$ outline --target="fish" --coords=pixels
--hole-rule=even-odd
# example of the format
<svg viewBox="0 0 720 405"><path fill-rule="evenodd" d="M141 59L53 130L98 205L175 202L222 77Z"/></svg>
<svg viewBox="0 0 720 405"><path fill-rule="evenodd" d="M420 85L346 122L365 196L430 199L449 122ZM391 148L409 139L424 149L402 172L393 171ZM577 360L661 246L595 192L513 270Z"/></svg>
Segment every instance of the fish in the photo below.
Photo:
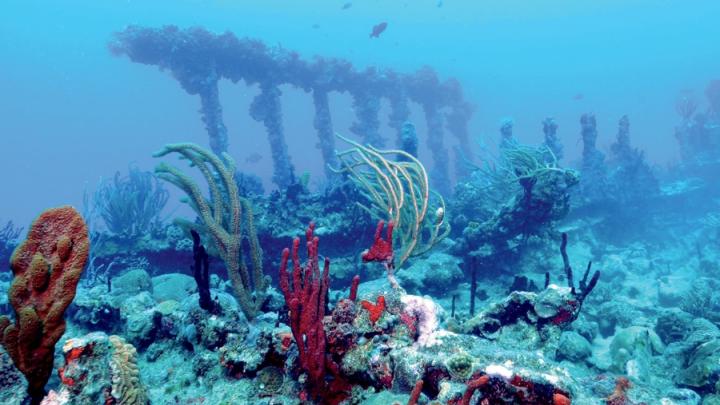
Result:
<svg viewBox="0 0 720 405"><path fill-rule="evenodd" d="M578 101L583 100L584 98L584 94L580 93L577 93L573 98L573 100Z"/></svg>
<svg viewBox="0 0 720 405"><path fill-rule="evenodd" d="M246 157L245 162L248 163L254 164L259 162L262 158L262 154L261 156L260 154L256 152L251 154Z"/></svg>
<svg viewBox="0 0 720 405"><path fill-rule="evenodd" d="M440 8L443 6L444 2L443 0L438 0L436 4L437 7Z"/></svg>
<svg viewBox="0 0 720 405"><path fill-rule="evenodd" d="M341 10L346 10L352 7L352 3L350 2L346 2L341 8Z"/></svg>
<svg viewBox="0 0 720 405"><path fill-rule="evenodd" d="M374 28L372 30L372 31L369 36L371 38L378 38L380 34L384 32L386 30L387 26L387 22L382 22L372 27Z"/></svg>
<svg viewBox="0 0 720 405"><path fill-rule="evenodd" d="M314 29L319 29L320 27L320 25L316 23L317 24L313 24L312 27Z"/></svg>

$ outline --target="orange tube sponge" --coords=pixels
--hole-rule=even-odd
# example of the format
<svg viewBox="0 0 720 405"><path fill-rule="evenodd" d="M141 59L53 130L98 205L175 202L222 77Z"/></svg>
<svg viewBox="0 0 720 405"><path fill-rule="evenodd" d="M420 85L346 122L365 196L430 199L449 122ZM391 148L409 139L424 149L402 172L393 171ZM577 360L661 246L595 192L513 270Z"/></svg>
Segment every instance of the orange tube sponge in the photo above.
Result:
<svg viewBox="0 0 720 405"><path fill-rule="evenodd" d="M14 276L9 292L9 300L16 314L15 324L6 317L0 317L0 340L16 366L26 376L31 403L39 403L44 395L44 388L52 371L55 345L65 331L64 312L75 297L77 284L88 258L89 244L87 227L82 217L74 208L67 206L44 211L33 223L26 239L15 251L11 259L11 266Z"/></svg>

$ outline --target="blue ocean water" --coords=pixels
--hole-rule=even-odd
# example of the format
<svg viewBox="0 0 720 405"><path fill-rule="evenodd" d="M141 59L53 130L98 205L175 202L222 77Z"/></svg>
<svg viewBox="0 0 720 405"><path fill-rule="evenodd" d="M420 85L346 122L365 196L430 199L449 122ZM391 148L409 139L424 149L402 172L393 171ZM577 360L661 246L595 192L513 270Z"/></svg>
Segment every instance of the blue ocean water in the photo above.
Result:
<svg viewBox="0 0 720 405"><path fill-rule="evenodd" d="M0 316L0 397L4 403L361 404L421 403L464 404L713 404L720 401L720 330L719 259L720 65L720 3L702 0L550 0L484 1L448 0L24 1L6 0L0 7L0 177ZM300 237L298 267L291 246Z"/></svg>
<svg viewBox="0 0 720 405"><path fill-rule="evenodd" d="M661 164L678 159L671 137L675 120L674 99L684 89L700 94L719 66L713 42L718 30L712 16L718 12L715 2L633 1L484 2L444 1L441 8L433 1L352 2L352 7L343 11L343 2L242 1L238 2L82 2L9 1L4 4L2 16L3 94L2 149L18 151L2 159L2 173L27 165L22 157L34 151L43 162L60 159L48 153L66 150L66 143L83 147L84 159L60 158L67 171L56 171L38 187L21 176L11 176L7 187L27 196L37 190L52 190L55 200L27 198L26 211L7 201L2 210L9 217L19 216L26 222L47 203L78 202L79 186L64 186L61 177L72 176L72 184L94 184L99 176L108 177L132 160L149 169L153 164L148 155L162 144L178 139L203 142L202 125L195 117L198 101L186 96L167 75L113 58L105 47L113 33L130 24L202 26L217 32L229 31L297 51L308 58L318 55L348 59L358 66L378 65L411 72L426 64L434 67L442 77L458 77L467 95L478 107L471 124L475 136L493 134L503 117L514 117L519 135L527 143L539 139L539 123L547 114L558 118L564 143L578 156L577 117L585 111L595 111L608 133L621 115L628 113L639 130L635 138L653 160ZM231 133L245 146L236 153L243 157L249 148L267 157L267 146L258 127L244 112L253 93L242 86L223 88L232 109L244 111L226 115ZM312 122L302 93L287 89L289 127L297 127L299 132L312 132ZM321 169L313 150L304 150L301 135L288 136L295 158L314 173ZM337 116L338 128L345 129L353 118L347 100L338 100ZM380 40L368 40L371 27L384 20L390 24ZM271 169L265 158L252 169L262 176ZM81 168L94 167L90 174Z"/></svg>

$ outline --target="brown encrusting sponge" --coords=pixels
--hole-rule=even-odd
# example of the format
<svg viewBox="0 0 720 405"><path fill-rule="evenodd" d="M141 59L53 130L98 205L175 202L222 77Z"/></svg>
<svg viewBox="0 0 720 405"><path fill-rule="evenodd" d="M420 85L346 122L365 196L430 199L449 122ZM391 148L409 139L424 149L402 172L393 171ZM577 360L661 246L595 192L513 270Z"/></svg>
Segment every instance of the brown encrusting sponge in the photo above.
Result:
<svg viewBox="0 0 720 405"><path fill-rule="evenodd" d="M16 366L27 377L28 391L33 404L40 403L44 395L44 388L52 371L55 345L65 331L64 312L75 297L77 285L88 258L89 244L87 227L81 215L72 207L66 206L45 211L33 222L26 239L15 251L11 259L11 266L14 276L9 292L9 301L14 309L16 317L14 324L8 317L0 317L0 340Z"/></svg>

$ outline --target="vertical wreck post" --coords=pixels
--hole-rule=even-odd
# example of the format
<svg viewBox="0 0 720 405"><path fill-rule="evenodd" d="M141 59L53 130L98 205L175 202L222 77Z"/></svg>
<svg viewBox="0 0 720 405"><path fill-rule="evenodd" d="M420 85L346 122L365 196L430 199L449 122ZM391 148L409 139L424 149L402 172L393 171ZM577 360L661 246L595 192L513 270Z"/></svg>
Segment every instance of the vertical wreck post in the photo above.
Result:
<svg viewBox="0 0 720 405"><path fill-rule="evenodd" d="M464 162L472 161L471 146L470 147L468 125L474 111L473 105L464 99L462 86L458 80L451 78L440 85L440 89L441 97L435 97L442 100L449 111L444 115L446 128L456 139L458 143L455 149L455 174L459 178L469 175L469 166Z"/></svg>
<svg viewBox="0 0 720 405"><path fill-rule="evenodd" d="M213 74L198 91L201 102L201 118L204 124L209 137L210 148L217 156L227 152L228 148L228 142L227 129L224 123L222 113L222 107L220 103L219 96L218 79L216 74Z"/></svg>
<svg viewBox="0 0 720 405"><path fill-rule="evenodd" d="M265 82L260 85L261 92L253 101L250 107L250 114L252 118L263 123L266 129L271 150L273 165L273 175L272 180L281 190L295 183L294 168L289 155L284 133L282 118L282 108L280 100L281 92L276 84Z"/></svg>
<svg viewBox="0 0 720 405"><path fill-rule="evenodd" d="M627 115L623 115L619 121L618 126L618 132L616 138L616 142L611 146L611 150L616 157L625 157L632 153L632 149L630 139L630 124L629 119Z"/></svg>
<svg viewBox="0 0 720 405"><path fill-rule="evenodd" d="M356 120L351 126L350 130L361 138L364 144L376 147L381 147L385 146L385 142L380 135L379 131L380 125L379 117L380 105L380 97L373 94L368 91L358 91L353 94L353 106L356 116Z"/></svg>
<svg viewBox="0 0 720 405"><path fill-rule="evenodd" d="M557 134L558 125L555 120L551 117L546 117L542 122L544 137L544 145L554 154L555 158L559 161L563 156L563 146L558 137Z"/></svg>
<svg viewBox="0 0 720 405"><path fill-rule="evenodd" d="M462 162L467 160L472 161L471 147L470 146L468 124L473 111L472 106L468 103L461 103L461 105L453 106L452 111L445 115L445 125L449 132L454 135L458 142L454 157L455 163L455 172L458 179L469 175L468 165Z"/></svg>
<svg viewBox="0 0 720 405"><path fill-rule="evenodd" d="M389 96L391 112L388 118L388 124L396 133L396 144L399 148L403 145L404 137L403 138L404 130L404 124L408 121L410 114L407 97L404 93L397 89L397 92Z"/></svg>
<svg viewBox="0 0 720 405"><path fill-rule="evenodd" d="M448 168L449 153L443 142L443 118L438 109L437 105L433 103L425 103L423 106L427 127L427 146L431 151L433 158L433 165L430 175L432 181L435 189L441 194L445 196L449 195L451 191Z"/></svg>
<svg viewBox="0 0 720 405"><path fill-rule="evenodd" d="M500 135L499 145L500 149L512 148L517 142L514 137L513 134L514 121L510 118L505 118L501 121L501 125L499 129Z"/></svg>
<svg viewBox="0 0 720 405"><path fill-rule="evenodd" d="M598 150L596 145L598 134L596 120L594 114L583 114L581 118L581 135L583 143L581 172L582 176L580 184L581 192L585 198L592 200L598 200L604 197L606 185L606 171L604 154Z"/></svg>
<svg viewBox="0 0 720 405"><path fill-rule="evenodd" d="M327 91L318 89L313 89L313 101L315 109L315 115L313 123L318 135L318 142L316 146L320 149L324 164L324 170L327 178L332 178L336 174L329 168L336 166L337 161L335 153L335 139L333 131L332 116L331 116Z"/></svg>
<svg viewBox="0 0 720 405"><path fill-rule="evenodd" d="M416 130L414 125L411 122L407 121L401 126L401 131L398 148L414 158L418 158L418 142ZM410 161L410 158L406 157L402 155L398 155L398 161Z"/></svg>
<svg viewBox="0 0 720 405"><path fill-rule="evenodd" d="M445 93L436 74L432 69L426 67L421 69L413 75L405 79L404 83L408 96L422 107L426 122L427 130L427 138L426 143L430 150L433 158L433 166L430 172L431 184L441 195L448 195L451 189L449 181L448 165L449 153L443 142L444 132L443 116L439 110L447 105L447 101L443 100Z"/></svg>

